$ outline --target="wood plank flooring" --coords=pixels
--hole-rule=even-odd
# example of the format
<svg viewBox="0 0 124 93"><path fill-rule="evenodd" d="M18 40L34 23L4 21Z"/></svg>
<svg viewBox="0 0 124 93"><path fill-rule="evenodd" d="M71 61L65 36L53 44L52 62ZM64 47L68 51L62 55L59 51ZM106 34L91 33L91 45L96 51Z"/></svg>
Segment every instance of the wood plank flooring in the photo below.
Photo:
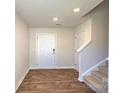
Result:
<svg viewBox="0 0 124 93"><path fill-rule="evenodd" d="M39 69L37 70L30 70L20 86L16 93L96 93L88 87L85 83L81 82L78 81L78 72L76 70L72 69L54 69L44 70Z"/></svg>

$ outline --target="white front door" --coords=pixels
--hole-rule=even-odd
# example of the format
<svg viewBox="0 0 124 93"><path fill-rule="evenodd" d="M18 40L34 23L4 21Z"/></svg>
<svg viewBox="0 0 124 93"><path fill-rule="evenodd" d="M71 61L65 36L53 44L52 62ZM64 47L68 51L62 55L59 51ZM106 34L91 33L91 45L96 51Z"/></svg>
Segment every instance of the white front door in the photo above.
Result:
<svg viewBox="0 0 124 93"><path fill-rule="evenodd" d="M38 68L44 69L55 68L56 67L55 64L55 51L56 53L55 44L55 35L53 34L48 34L42 33L44 34L41 33L39 34L37 34L37 62Z"/></svg>

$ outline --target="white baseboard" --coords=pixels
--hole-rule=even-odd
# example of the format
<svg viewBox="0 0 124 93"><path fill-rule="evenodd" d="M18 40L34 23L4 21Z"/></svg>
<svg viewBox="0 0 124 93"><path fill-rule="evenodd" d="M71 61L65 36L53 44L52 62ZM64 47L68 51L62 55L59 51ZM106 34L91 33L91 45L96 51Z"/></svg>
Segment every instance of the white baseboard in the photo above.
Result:
<svg viewBox="0 0 124 93"><path fill-rule="evenodd" d="M28 72L29 72L30 68L29 67L21 78L18 83L15 87L15 91L17 91L17 90L24 79Z"/></svg>
<svg viewBox="0 0 124 93"><path fill-rule="evenodd" d="M107 60L109 59L107 58L103 60L98 63L90 68L86 71L80 75L79 76L78 80L80 81L84 81L83 77L87 74L88 74L94 69L103 63Z"/></svg>
<svg viewBox="0 0 124 93"><path fill-rule="evenodd" d="M56 69L77 69L73 66L69 67L56 67Z"/></svg>
<svg viewBox="0 0 124 93"><path fill-rule="evenodd" d="M77 69L73 66L71 67L60 67L48 68L44 68L34 67L30 67L30 69Z"/></svg>

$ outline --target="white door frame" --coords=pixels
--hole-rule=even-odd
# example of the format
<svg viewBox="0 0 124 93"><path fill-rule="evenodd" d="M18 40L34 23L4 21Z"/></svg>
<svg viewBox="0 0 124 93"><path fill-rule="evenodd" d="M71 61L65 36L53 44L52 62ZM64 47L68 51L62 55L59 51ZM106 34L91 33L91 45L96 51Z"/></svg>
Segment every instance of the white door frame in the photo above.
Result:
<svg viewBox="0 0 124 93"><path fill-rule="evenodd" d="M58 68L57 67L57 33L53 33L43 32L37 32L36 35L36 61L37 63L38 51L38 35L41 34L53 34L55 37L55 56L54 61L55 67L52 69ZM42 68L36 67L37 69L41 69ZM53 68L45 68L47 69L51 69Z"/></svg>

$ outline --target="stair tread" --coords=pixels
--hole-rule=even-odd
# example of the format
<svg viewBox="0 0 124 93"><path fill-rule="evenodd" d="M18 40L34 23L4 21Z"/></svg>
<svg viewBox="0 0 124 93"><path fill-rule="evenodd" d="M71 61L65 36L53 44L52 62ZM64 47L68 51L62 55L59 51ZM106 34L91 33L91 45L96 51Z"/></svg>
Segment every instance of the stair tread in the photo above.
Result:
<svg viewBox="0 0 124 93"><path fill-rule="evenodd" d="M104 83L99 80L98 80L91 75L90 76L86 76L85 79L87 82L91 84L94 88L99 89L103 89L104 87Z"/></svg>
<svg viewBox="0 0 124 93"><path fill-rule="evenodd" d="M93 71L92 73L96 75L97 77L102 79L103 80L108 80L108 75L105 73L98 71Z"/></svg>

